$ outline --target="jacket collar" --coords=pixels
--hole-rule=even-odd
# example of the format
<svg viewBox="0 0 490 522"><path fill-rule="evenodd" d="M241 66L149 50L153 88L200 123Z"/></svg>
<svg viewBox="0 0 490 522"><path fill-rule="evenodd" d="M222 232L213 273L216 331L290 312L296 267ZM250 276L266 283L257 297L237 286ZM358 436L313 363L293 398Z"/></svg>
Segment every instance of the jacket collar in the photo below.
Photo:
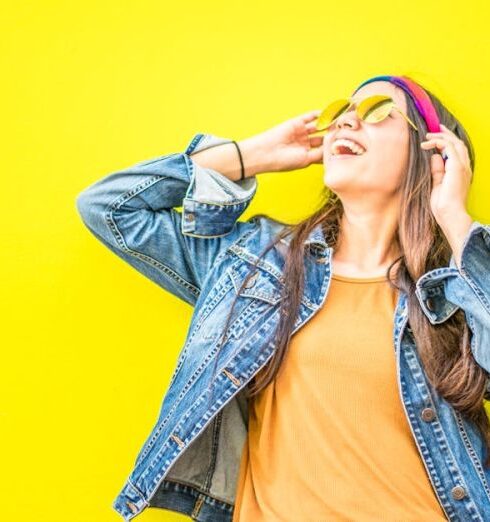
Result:
<svg viewBox="0 0 490 522"><path fill-rule="evenodd" d="M315 244L324 249L328 249L329 245L326 243L321 222L317 226L312 229L308 237L305 241L305 245L311 244ZM286 236L280 240L285 243L289 246L291 239L291 233Z"/></svg>

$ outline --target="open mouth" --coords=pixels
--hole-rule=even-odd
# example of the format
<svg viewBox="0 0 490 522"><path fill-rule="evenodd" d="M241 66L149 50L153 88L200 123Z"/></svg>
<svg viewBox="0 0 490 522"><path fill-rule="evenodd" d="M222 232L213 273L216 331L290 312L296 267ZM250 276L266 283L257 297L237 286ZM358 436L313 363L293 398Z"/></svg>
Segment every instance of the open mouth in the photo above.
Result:
<svg viewBox="0 0 490 522"><path fill-rule="evenodd" d="M366 154L366 149L358 144L350 140L341 138L337 140L332 144L330 158L342 159L356 157Z"/></svg>
<svg viewBox="0 0 490 522"><path fill-rule="evenodd" d="M360 155L349 153L339 153L341 154L330 155L330 158L328 159L341 159L354 158L358 158L359 156Z"/></svg>
<svg viewBox="0 0 490 522"><path fill-rule="evenodd" d="M330 154L329 159L341 159L354 158L358 158L364 155L365 153L361 154L358 154L354 153L348 149L344 150L340 149L337 153L334 154Z"/></svg>

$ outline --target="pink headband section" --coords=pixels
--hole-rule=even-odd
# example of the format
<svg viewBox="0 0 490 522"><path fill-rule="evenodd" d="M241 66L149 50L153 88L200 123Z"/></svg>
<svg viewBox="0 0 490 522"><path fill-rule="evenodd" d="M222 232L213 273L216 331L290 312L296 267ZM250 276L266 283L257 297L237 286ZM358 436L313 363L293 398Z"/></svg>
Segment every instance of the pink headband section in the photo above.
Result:
<svg viewBox="0 0 490 522"><path fill-rule="evenodd" d="M400 76L382 75L380 76L376 76L365 81L357 87L354 93L363 86L374 81L388 81L403 89L412 99L418 111L425 121L427 126L428 132L441 132L440 123L437 113L430 98L423 88L406 76Z"/></svg>

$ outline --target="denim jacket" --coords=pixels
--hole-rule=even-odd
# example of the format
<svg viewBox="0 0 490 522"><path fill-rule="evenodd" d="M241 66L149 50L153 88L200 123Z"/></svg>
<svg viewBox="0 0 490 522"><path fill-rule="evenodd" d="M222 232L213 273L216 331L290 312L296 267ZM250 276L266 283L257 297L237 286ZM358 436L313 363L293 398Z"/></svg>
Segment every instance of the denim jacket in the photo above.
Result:
<svg viewBox="0 0 490 522"><path fill-rule="evenodd" d="M149 506L180 512L200 522L231 522L241 454L247 433L248 404L244 394L247 384L272 356L274 327L278 323L285 253L291 237L284 238L259 261L253 277L239 295L227 339L220 347L220 336L232 302L244 278L262 250L284 226L260 216L244 221L238 220L258 190L255 176L234 182L213 169L201 167L192 160L192 153L232 140L198 132L184 151L163 155L110 174L85 188L76 198L76 207L87 228L108 248L147 277L193 307L191 323L155 424L138 454L130 473L112 506L128 522ZM431 387L422 367L407 316L407 294L399 292L394 314L393 339L400 399L419 452L434 491L449 521L490 521L490 471L483 468L484 448L480 434ZM460 270L452 257L448 266L429 270L416 281L416 296L424 313L433 325L443 323L461 307L471 331L471 348L476 362L490 373L490 226L473 221L464 243ZM307 323L325 302L330 284L332 252L318 224L307 239L304 291L293 333Z"/></svg>

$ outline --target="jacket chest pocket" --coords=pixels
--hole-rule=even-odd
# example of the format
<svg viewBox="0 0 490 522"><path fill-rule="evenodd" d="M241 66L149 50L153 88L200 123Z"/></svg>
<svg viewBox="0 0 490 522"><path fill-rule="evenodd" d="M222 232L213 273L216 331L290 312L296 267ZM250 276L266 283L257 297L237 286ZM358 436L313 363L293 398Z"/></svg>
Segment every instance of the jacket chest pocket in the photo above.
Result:
<svg viewBox="0 0 490 522"><path fill-rule="evenodd" d="M226 270L226 276L223 283L229 289L203 320L200 328L202 338L209 341L218 339L223 333L229 314L232 313L232 317L228 323L227 338L240 339L284 298L281 294L283 285L275 276L263 268L254 266L246 262L240 262L229 266ZM240 286L250 272L250 277L243 287Z"/></svg>

